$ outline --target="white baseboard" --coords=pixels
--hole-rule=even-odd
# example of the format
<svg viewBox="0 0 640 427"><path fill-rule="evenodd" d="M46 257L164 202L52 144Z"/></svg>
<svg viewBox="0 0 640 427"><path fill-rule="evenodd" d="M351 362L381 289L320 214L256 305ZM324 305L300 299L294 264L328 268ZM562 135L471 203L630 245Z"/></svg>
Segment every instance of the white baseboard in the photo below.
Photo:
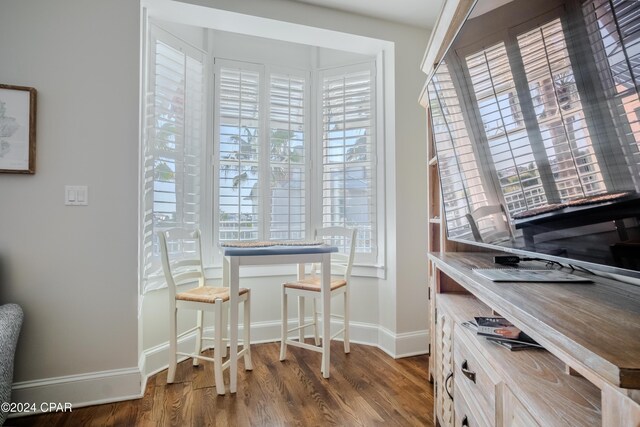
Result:
<svg viewBox="0 0 640 427"><path fill-rule="evenodd" d="M428 329L421 331L417 331L397 334L395 335L396 347L396 354L393 358L401 358L427 354L428 353L429 337Z"/></svg>
<svg viewBox="0 0 640 427"><path fill-rule="evenodd" d="M396 334L380 325L378 328L378 342L377 346L395 359L419 355L428 354L429 336L428 330L418 331Z"/></svg>
<svg viewBox="0 0 640 427"><path fill-rule="evenodd" d="M395 334L391 331L381 326L377 327L377 346L382 350L386 352L390 357L396 358L396 343Z"/></svg>
<svg viewBox="0 0 640 427"><path fill-rule="evenodd" d="M168 368L169 348L168 343L163 343L144 352L141 358L140 364L142 376L146 378ZM269 322L251 323L251 340L252 344L275 342L280 341L281 325L279 321L274 322ZM351 341L358 344L375 345L375 340L377 337L377 327L372 325L351 323ZM178 343L179 351L184 352L193 352L195 344L195 332L180 339ZM205 328L205 335L213 336L213 328ZM295 327L298 324L292 319L289 324L289 328ZM336 320L332 325L336 330L340 327ZM312 338L311 328L305 336ZM242 337L242 326L240 326L239 337ZM307 322L311 321L311 317L305 321Z"/></svg>
<svg viewBox="0 0 640 427"><path fill-rule="evenodd" d="M164 343L144 351L140 358L138 367L98 372L93 373L14 383L12 393L12 401L31 404L35 403L37 413L42 412L41 403L70 403L75 408L139 398L143 396L146 385L147 378L167 368L168 364L168 343ZM395 359L428 353L428 331L420 331L396 334L378 325L351 321L351 342L380 348ZM280 340L280 321L255 323L251 324L251 343L275 342ZM180 339L178 345L180 351L192 352L195 344L195 332ZM332 330L338 330L340 326L339 320L332 320ZM11 413L9 417L29 415L34 412ZM212 337L213 331L207 328L204 333ZM292 320L289 327L294 327L296 323Z"/></svg>
<svg viewBox="0 0 640 427"><path fill-rule="evenodd" d="M350 322L350 340L354 343L378 347L395 359L428 353L428 331L419 331L407 333L397 334L377 325L357 322ZM168 367L168 342L145 351L141 358L141 372L144 379ZM251 323L251 342L255 344L260 343L275 342L280 340L280 322L269 322ZM180 351L192 352L195 344L195 334L190 334L181 339L178 344ZM332 331L337 331L341 325L339 320L332 320ZM214 332L207 327L204 334L212 336ZM292 319L289 323L289 328L296 326L296 322ZM312 337L311 330L306 335L308 339ZM242 337L242 326L238 335ZM312 321L309 317L306 322Z"/></svg>
<svg viewBox="0 0 640 427"><path fill-rule="evenodd" d="M12 402L33 405L35 412L30 408L25 412L9 414L9 418L37 413L48 412L46 405L50 403L71 404L72 410L81 407L134 399L142 397L142 382L141 371L136 367L91 373L51 378L43 380L25 381L12 384Z"/></svg>

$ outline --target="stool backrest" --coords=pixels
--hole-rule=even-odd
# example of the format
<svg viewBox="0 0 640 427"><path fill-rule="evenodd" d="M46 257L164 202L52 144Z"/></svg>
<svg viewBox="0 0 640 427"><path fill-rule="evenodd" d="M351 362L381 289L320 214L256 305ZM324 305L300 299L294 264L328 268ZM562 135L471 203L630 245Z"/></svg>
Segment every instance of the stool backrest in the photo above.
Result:
<svg viewBox="0 0 640 427"><path fill-rule="evenodd" d="M315 233L315 238L324 240L327 243L338 247L340 252L331 254L331 271L332 275L343 274L345 281L349 281L353 265L355 254L355 249L357 233L357 229L344 227L335 226L317 229Z"/></svg>
<svg viewBox="0 0 640 427"><path fill-rule="evenodd" d="M158 232L162 264L165 277L171 295L175 297L176 291L176 287L184 284L197 282L199 286L204 286L204 270L202 260L202 254L200 232L199 230L188 230L180 228L174 228L164 231Z"/></svg>

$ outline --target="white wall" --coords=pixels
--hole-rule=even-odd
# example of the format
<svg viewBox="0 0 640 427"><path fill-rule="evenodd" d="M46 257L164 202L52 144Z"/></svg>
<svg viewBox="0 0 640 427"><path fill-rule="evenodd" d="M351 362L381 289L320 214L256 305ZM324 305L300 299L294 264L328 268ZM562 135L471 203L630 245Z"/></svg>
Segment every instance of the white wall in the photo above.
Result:
<svg viewBox="0 0 640 427"><path fill-rule="evenodd" d="M217 58L236 60L257 63L302 69L306 69L309 67L311 55L311 49L305 45L270 39L251 36L223 31L211 30L212 34L211 36L212 44L210 52Z"/></svg>
<svg viewBox="0 0 640 427"><path fill-rule="evenodd" d="M0 183L0 303L15 302L24 308L25 320L17 351L14 381L19 382L137 367L137 204L139 57L139 5L129 0L60 0L54 1L23 0L0 2L0 83L35 87L38 91L36 175L31 176L1 175ZM68 184L89 186L89 207L68 207L64 205L64 186Z"/></svg>
<svg viewBox="0 0 640 427"><path fill-rule="evenodd" d="M191 45L198 48L198 49L206 51L207 47L206 48L207 31L203 28L180 24L168 21L151 19L152 24L154 24L160 27L175 36Z"/></svg>
<svg viewBox="0 0 640 427"><path fill-rule="evenodd" d="M93 402L122 398L135 393L138 343L137 318L138 126L140 9L137 1L125 0L23 0L0 2L0 73L2 83L31 86L38 88L37 171L34 176L2 175L0 181L0 302L17 302L23 306L26 317L17 352L14 397L31 402L35 397L53 401ZM370 307L354 305L354 316L365 322L377 322L395 335L424 331L427 325L425 276L426 202L424 183L426 179L423 112L415 100L422 84L418 66L428 34L423 30L282 0L202 1L205 5L394 41L396 58L396 151L390 150L386 159L398 173L387 177L387 280L380 281L377 297L370 300L381 308L378 319L372 317ZM66 184L89 185L89 207L64 207L62 190ZM375 288L361 281L354 281L354 292L369 292ZM256 315L274 316L274 307L267 307Z"/></svg>

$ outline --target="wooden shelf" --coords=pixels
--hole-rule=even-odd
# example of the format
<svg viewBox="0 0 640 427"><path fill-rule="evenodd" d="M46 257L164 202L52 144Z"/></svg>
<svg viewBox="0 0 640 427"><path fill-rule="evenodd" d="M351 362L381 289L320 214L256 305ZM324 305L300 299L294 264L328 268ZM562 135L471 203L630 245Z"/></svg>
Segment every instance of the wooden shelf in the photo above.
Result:
<svg viewBox="0 0 640 427"><path fill-rule="evenodd" d="M590 426L601 425L601 399L600 390L584 378L565 374L565 366L561 361L548 351L536 349L512 352L483 339L460 324L480 315L492 315L491 309L471 295L438 294L438 305L451 314L456 325L456 332L464 335L464 340L475 345L475 352L481 353L495 371L510 384L515 385L512 390L520 402L524 404L542 426L568 425L575 426Z"/></svg>

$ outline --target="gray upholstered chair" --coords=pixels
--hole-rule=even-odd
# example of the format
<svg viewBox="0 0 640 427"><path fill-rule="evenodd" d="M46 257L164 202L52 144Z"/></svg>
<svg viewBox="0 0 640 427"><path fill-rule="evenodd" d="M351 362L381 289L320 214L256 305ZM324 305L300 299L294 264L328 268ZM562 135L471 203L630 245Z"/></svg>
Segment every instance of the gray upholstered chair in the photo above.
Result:
<svg viewBox="0 0 640 427"><path fill-rule="evenodd" d="M16 304L5 304L0 307L0 402L10 402L13 376L14 357L18 339L23 320L23 312L20 306ZM0 414L0 425L2 425L7 417L7 413L3 411Z"/></svg>

